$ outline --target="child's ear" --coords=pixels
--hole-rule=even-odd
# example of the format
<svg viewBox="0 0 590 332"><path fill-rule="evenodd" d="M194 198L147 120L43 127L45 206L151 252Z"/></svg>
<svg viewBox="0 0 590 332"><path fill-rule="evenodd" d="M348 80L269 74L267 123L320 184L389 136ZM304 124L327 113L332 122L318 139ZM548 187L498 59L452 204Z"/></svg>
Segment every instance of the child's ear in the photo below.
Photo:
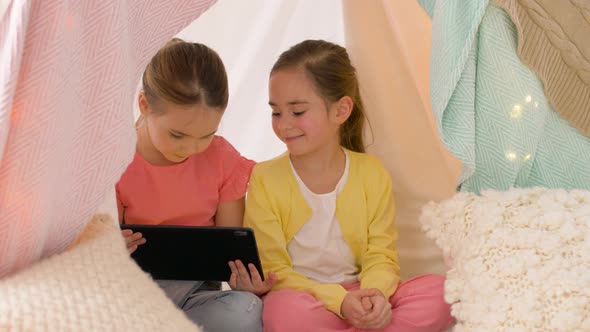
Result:
<svg viewBox="0 0 590 332"><path fill-rule="evenodd" d="M138 99L138 103L140 112L144 117L148 115L149 111L149 104L147 98L144 91L143 90L139 92Z"/></svg>
<svg viewBox="0 0 590 332"><path fill-rule="evenodd" d="M353 100L348 96L344 96L338 100L335 104L336 109L335 116L336 121L340 124L344 123L349 117L351 115L354 104Z"/></svg>

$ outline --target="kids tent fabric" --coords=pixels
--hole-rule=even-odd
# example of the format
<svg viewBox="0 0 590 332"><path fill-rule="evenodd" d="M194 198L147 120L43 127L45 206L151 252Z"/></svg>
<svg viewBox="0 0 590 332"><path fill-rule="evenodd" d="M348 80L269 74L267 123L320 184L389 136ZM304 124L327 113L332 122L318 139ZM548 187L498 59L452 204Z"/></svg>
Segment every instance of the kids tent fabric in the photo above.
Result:
<svg viewBox="0 0 590 332"><path fill-rule="evenodd" d="M402 260L402 278L430 272L445 272L438 248L422 234L417 220L423 203L449 198L464 181L468 160L440 138L440 105L434 101L431 112L429 85L431 34L438 35L436 14L434 27L424 10L414 0L369 2L331 0L319 2L311 0L253 0L247 2L236 0L202 1L175 1L164 4L135 1L108 1L95 4L63 4L57 0L40 2L5 0L0 3L1 82L0 106L0 275L5 275L64 249L80 232L107 194L112 195L113 186L133 154L134 139L132 110L140 74L151 55L177 32L182 38L207 44L219 52L227 66L230 80L230 104L219 131L246 156L261 162L280 153L285 149L274 137L270 128L270 111L267 105L268 72L279 53L303 39L326 39L346 46L357 69L370 125L367 130L368 151L380 157L392 175L396 200L396 221L401 234L398 247ZM435 3L423 4L427 10L434 9ZM449 152L448 148L458 156L463 165ZM105 206L114 215L113 204ZM462 167L464 176L458 180Z"/></svg>

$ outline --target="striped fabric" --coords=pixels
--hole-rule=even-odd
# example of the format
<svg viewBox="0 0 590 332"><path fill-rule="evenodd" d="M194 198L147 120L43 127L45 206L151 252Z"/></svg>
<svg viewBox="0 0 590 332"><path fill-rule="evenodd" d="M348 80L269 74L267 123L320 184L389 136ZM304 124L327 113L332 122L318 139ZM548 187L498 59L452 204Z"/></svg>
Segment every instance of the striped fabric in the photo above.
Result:
<svg viewBox="0 0 590 332"><path fill-rule="evenodd" d="M126 0L76 1L45 0L11 0L0 20L0 278L41 258L60 252L78 235L132 158L135 144L132 107L136 83L151 56L169 39L211 6L216 0L178 0L160 1Z"/></svg>

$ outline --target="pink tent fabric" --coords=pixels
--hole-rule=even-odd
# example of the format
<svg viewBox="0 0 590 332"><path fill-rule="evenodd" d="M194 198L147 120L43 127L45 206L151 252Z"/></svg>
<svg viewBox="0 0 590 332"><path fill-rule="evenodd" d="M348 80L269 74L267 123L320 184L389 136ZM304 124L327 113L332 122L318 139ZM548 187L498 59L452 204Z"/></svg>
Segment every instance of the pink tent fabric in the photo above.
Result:
<svg viewBox="0 0 590 332"><path fill-rule="evenodd" d="M135 138L132 109L137 81L150 58L165 42L214 4L216 0L178 0L156 1L132 0L71 1L49 0L10 0L4 13L0 12L0 277L10 274L42 258L62 251L76 238L133 157Z"/></svg>

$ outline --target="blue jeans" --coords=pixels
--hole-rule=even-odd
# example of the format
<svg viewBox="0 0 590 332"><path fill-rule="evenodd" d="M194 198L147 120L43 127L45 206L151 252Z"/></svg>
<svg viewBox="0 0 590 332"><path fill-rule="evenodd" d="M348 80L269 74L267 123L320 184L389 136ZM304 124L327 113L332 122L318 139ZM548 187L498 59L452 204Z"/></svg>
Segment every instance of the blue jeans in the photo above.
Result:
<svg viewBox="0 0 590 332"><path fill-rule="evenodd" d="M253 293L238 291L221 291L218 283L213 283L197 281L157 280L157 282L171 300L196 324L202 327L205 332L241 331L250 332L262 332L262 301Z"/></svg>

